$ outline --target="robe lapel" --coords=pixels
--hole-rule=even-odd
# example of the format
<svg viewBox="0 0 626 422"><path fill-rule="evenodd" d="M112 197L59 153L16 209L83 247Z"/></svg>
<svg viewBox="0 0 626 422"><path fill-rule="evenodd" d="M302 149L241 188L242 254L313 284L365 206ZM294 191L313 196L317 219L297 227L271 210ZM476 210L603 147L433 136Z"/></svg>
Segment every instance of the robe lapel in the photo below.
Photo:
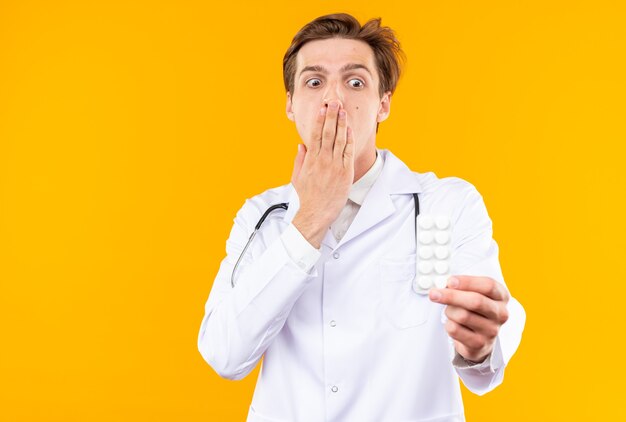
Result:
<svg viewBox="0 0 626 422"><path fill-rule="evenodd" d="M395 213L396 207L392 199L392 194L409 194L422 192L422 188L418 181L418 176L414 173L401 161L390 152L386 150L379 150L385 160L382 172L368 193L355 218L345 235L335 247L338 248L358 237Z"/></svg>
<svg viewBox="0 0 626 422"><path fill-rule="evenodd" d="M367 195L360 209L345 235L338 243L329 228L322 242L325 245L334 250L351 241L391 216L397 210L391 196L395 194L409 194L422 192L422 187L418 181L418 175L414 173L401 161L388 150L377 150L383 155L384 161L383 170ZM293 187L289 198L289 207L284 217L285 222L290 223L300 207L297 193Z"/></svg>

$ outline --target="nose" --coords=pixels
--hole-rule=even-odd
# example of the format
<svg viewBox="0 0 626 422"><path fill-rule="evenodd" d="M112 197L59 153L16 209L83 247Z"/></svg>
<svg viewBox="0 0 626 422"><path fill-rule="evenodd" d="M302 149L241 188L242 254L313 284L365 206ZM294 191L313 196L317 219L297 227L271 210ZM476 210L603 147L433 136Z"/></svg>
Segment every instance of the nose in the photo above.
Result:
<svg viewBox="0 0 626 422"><path fill-rule="evenodd" d="M327 88L324 93L323 100L324 105L327 106L333 101L338 101L341 108L343 108L344 101L344 97L343 93L340 88L341 84L336 82L327 84Z"/></svg>

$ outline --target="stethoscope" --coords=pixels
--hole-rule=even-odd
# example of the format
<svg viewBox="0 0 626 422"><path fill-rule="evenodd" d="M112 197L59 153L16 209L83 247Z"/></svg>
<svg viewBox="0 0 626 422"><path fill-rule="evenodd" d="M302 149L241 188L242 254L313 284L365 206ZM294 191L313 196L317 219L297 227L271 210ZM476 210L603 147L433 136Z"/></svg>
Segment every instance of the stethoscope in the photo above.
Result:
<svg viewBox="0 0 626 422"><path fill-rule="evenodd" d="M280 203L271 206L266 210L259 220L255 227L239 257L237 260L231 275L231 287L234 288L235 284L234 282L237 269L241 261L253 239L263 223L269 214L273 211L277 209L282 209L287 210L290 203ZM417 241L417 218L420 212L419 205L419 201L417 193L412 193L415 205L415 219L416 223L415 227L416 243Z"/></svg>

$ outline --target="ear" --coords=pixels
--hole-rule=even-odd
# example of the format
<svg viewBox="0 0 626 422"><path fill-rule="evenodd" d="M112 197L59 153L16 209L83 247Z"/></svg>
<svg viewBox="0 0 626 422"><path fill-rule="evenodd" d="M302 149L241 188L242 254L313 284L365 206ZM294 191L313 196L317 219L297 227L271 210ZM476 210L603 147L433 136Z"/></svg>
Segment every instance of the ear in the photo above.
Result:
<svg viewBox="0 0 626 422"><path fill-rule="evenodd" d="M291 96L290 92L287 92L286 112L287 116L289 120L294 121L294 114L292 108L292 103Z"/></svg>
<svg viewBox="0 0 626 422"><path fill-rule="evenodd" d="M387 119L390 113L391 91L388 91L382 96L377 116L377 122L382 122Z"/></svg>

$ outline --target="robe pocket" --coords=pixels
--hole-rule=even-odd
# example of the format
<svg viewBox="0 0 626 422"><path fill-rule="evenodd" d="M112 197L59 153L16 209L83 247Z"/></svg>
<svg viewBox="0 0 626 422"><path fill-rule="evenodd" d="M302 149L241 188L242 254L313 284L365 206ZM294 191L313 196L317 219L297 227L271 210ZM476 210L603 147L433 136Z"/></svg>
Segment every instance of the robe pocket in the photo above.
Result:
<svg viewBox="0 0 626 422"><path fill-rule="evenodd" d="M381 291L381 310L392 324L399 329L404 329L421 325L427 321L431 302L427 296L415 292L412 287L416 272L416 255L410 255L404 258L383 259L379 263Z"/></svg>

